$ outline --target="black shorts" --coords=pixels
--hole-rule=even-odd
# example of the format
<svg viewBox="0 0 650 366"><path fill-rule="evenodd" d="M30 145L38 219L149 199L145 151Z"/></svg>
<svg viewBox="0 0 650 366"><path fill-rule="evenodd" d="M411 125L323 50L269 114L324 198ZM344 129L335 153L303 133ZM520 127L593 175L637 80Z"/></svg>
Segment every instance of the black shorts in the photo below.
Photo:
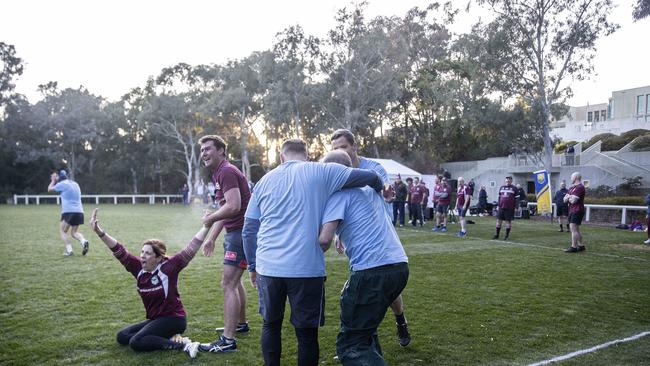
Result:
<svg viewBox="0 0 650 366"><path fill-rule="evenodd" d="M557 205L557 209L556 216L568 216L568 206L564 205L560 206L561 205Z"/></svg>
<svg viewBox="0 0 650 366"><path fill-rule="evenodd" d="M447 214L449 209L449 205L447 204L442 204L438 203L436 209L438 213L443 214Z"/></svg>
<svg viewBox="0 0 650 366"><path fill-rule="evenodd" d="M499 208L498 211L497 218L498 220L507 221L512 221L514 217L514 209L503 208Z"/></svg>
<svg viewBox="0 0 650 366"><path fill-rule="evenodd" d="M568 218L568 223L570 224L581 225L582 221L584 217L584 212L576 212L574 213L569 213Z"/></svg>
<svg viewBox="0 0 650 366"><path fill-rule="evenodd" d="M224 259L223 264L227 265L231 265L239 268L244 270L247 269L247 262L245 256L243 246L242 235L242 231L243 230L239 229L228 232L225 234L223 248L224 246Z"/></svg>
<svg viewBox="0 0 650 366"><path fill-rule="evenodd" d="M84 214L82 213L62 213L61 216L61 220L72 226L76 226L83 225L84 223Z"/></svg>
<svg viewBox="0 0 650 366"><path fill-rule="evenodd" d="M457 208L458 216L462 218L466 217L467 210L461 207L462 208Z"/></svg>

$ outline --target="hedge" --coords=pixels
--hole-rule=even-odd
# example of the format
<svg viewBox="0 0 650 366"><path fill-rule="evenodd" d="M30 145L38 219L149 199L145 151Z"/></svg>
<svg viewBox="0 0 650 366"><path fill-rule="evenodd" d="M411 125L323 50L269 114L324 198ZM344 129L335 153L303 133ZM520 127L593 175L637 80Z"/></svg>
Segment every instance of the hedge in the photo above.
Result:
<svg viewBox="0 0 650 366"><path fill-rule="evenodd" d="M605 197L599 198L586 196L585 200L585 204L617 205L640 206L645 206L645 197L641 196L631 196L609 197Z"/></svg>

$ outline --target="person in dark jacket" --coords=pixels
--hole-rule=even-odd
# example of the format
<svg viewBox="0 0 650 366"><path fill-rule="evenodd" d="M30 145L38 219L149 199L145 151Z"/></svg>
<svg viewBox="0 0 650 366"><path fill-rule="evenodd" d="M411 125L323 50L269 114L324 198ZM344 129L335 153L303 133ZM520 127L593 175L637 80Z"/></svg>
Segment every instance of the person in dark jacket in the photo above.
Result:
<svg viewBox="0 0 650 366"><path fill-rule="evenodd" d="M400 173L398 174L396 180L394 184L393 217L393 225L397 224L398 216L399 218L399 226L404 226L405 218L405 204L407 199L408 193L408 188L404 182L402 182Z"/></svg>
<svg viewBox="0 0 650 366"><path fill-rule="evenodd" d="M563 225L567 225L567 232L569 232L568 224L566 222L568 214L568 204L564 202L563 198L568 192L565 181L561 181L560 188L556 193L554 197L554 202L556 206L556 216L558 220L560 227L559 232L564 232Z"/></svg>
<svg viewBox="0 0 650 366"><path fill-rule="evenodd" d="M485 187L486 186L481 186L481 188L479 192L478 203L479 215L483 215L486 212L488 200L487 199L487 193Z"/></svg>
<svg viewBox="0 0 650 366"><path fill-rule="evenodd" d="M650 194L648 194L645 199L645 202L647 206L646 221L647 232L648 238L645 242L644 240L644 244L649 244L650 246Z"/></svg>

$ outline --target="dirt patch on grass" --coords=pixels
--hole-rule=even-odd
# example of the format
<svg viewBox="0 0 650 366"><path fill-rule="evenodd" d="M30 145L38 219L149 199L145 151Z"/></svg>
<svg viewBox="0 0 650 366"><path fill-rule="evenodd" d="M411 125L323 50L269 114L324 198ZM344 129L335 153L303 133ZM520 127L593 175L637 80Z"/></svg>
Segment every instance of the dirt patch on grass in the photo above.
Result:
<svg viewBox="0 0 650 366"><path fill-rule="evenodd" d="M620 244L618 245L626 249L638 250L645 251L650 251L650 245L636 244Z"/></svg>

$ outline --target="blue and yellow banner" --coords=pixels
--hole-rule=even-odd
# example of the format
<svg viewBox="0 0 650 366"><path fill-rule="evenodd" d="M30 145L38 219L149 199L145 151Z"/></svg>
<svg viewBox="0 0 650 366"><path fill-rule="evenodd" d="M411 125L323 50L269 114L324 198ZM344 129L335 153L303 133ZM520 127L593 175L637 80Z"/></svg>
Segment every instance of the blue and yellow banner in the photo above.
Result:
<svg viewBox="0 0 650 366"><path fill-rule="evenodd" d="M550 177L549 173L545 170L541 170L533 173L535 184L536 195L537 203L537 210L538 214L552 214L552 199L551 192Z"/></svg>

